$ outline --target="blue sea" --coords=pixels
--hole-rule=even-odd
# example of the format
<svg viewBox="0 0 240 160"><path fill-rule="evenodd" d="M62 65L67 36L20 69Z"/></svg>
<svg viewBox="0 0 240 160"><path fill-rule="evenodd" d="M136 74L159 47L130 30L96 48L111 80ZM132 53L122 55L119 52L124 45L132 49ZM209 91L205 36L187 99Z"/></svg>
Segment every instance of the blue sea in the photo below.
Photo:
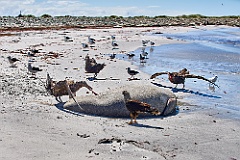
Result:
<svg viewBox="0 0 240 160"><path fill-rule="evenodd" d="M139 55L141 52L141 48L138 49L133 53L137 55L131 60L133 64L139 66L139 70L151 74L164 71L178 71L186 67L190 72L190 74L200 75L206 78L210 78L217 74L218 80L216 83L220 88L209 86L209 82L193 78L187 78L185 82L185 89L182 89L182 85L178 85L177 89L173 88L174 87L168 80L167 74L156 77L169 84L169 86L159 86L162 87L171 89L174 93L183 92L184 94L183 100L193 105L204 107L206 109L215 107L224 109L237 115L237 118L240 118L240 43L240 28L231 27L229 28L220 28L212 30L202 30L200 29L195 31L184 33L164 34L152 34L152 36L161 36L178 40L180 43L155 46L147 46L145 51L149 53L145 64L143 65L139 63Z"/></svg>

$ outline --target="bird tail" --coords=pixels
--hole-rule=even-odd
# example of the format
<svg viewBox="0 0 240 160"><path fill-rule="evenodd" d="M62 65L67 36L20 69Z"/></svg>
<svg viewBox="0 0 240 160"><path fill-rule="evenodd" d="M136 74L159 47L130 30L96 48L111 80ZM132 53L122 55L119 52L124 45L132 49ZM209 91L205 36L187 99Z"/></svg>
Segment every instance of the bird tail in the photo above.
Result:
<svg viewBox="0 0 240 160"><path fill-rule="evenodd" d="M146 112L147 112L153 115L160 115L161 114L159 110L155 108L151 108L153 107L149 108Z"/></svg>

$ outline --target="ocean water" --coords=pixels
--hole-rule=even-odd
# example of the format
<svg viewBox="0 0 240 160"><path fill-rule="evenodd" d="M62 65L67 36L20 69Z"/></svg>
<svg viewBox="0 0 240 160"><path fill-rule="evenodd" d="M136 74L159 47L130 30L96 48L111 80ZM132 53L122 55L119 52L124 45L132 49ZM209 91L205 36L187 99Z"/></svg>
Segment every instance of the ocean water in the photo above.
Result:
<svg viewBox="0 0 240 160"><path fill-rule="evenodd" d="M217 74L218 80L216 83L220 88L209 86L209 82L193 78L187 78L185 82L185 89L182 89L182 85L178 85L177 89L173 88L173 86L168 80L167 74L156 77L170 84L167 86L159 86L171 89L174 92L182 92L186 95L183 99L191 104L207 108L216 107L232 111L240 118L240 44L240 28L230 27L232 28L221 28L213 30L200 30L184 33L154 35L151 36L162 36L178 40L184 43L171 44L156 46L147 46L145 51L149 53L145 64L143 65L139 63L139 55L141 52L141 48L138 49L133 53L137 55L131 60L133 64L139 66L139 70L151 74L164 71L178 71L183 68L187 68L191 74L199 75L206 78L210 78Z"/></svg>

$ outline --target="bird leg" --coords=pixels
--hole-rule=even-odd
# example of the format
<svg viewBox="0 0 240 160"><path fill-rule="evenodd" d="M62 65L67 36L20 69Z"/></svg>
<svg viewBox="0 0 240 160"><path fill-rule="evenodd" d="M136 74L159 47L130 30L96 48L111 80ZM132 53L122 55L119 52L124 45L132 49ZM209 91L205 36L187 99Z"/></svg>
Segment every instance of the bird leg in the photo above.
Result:
<svg viewBox="0 0 240 160"><path fill-rule="evenodd" d="M127 124L135 124L133 123L137 124L136 117L137 119L138 113L130 113L131 121Z"/></svg>
<svg viewBox="0 0 240 160"><path fill-rule="evenodd" d="M134 116L134 123L137 124L136 117L137 119L138 113L135 113Z"/></svg>
<svg viewBox="0 0 240 160"><path fill-rule="evenodd" d="M60 104L62 101L62 100L60 96L56 96L55 98Z"/></svg>
<svg viewBox="0 0 240 160"><path fill-rule="evenodd" d="M97 75L97 73L94 74L94 79L96 79Z"/></svg>
<svg viewBox="0 0 240 160"><path fill-rule="evenodd" d="M99 95L97 93L92 90L90 91L95 95Z"/></svg>
<svg viewBox="0 0 240 160"><path fill-rule="evenodd" d="M131 121L127 124L133 124L134 114L132 113L130 113Z"/></svg>

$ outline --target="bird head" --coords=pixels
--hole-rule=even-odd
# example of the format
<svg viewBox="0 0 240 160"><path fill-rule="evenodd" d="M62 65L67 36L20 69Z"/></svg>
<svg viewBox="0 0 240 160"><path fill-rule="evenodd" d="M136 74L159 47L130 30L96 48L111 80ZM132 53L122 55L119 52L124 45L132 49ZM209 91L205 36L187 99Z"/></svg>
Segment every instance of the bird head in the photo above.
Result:
<svg viewBox="0 0 240 160"><path fill-rule="evenodd" d="M89 60L90 59L89 55L86 55L85 58L85 60Z"/></svg>
<svg viewBox="0 0 240 160"><path fill-rule="evenodd" d="M130 99L131 99L130 94L130 93L125 90L125 91L122 92L123 96L124 96L124 100L126 101Z"/></svg>

